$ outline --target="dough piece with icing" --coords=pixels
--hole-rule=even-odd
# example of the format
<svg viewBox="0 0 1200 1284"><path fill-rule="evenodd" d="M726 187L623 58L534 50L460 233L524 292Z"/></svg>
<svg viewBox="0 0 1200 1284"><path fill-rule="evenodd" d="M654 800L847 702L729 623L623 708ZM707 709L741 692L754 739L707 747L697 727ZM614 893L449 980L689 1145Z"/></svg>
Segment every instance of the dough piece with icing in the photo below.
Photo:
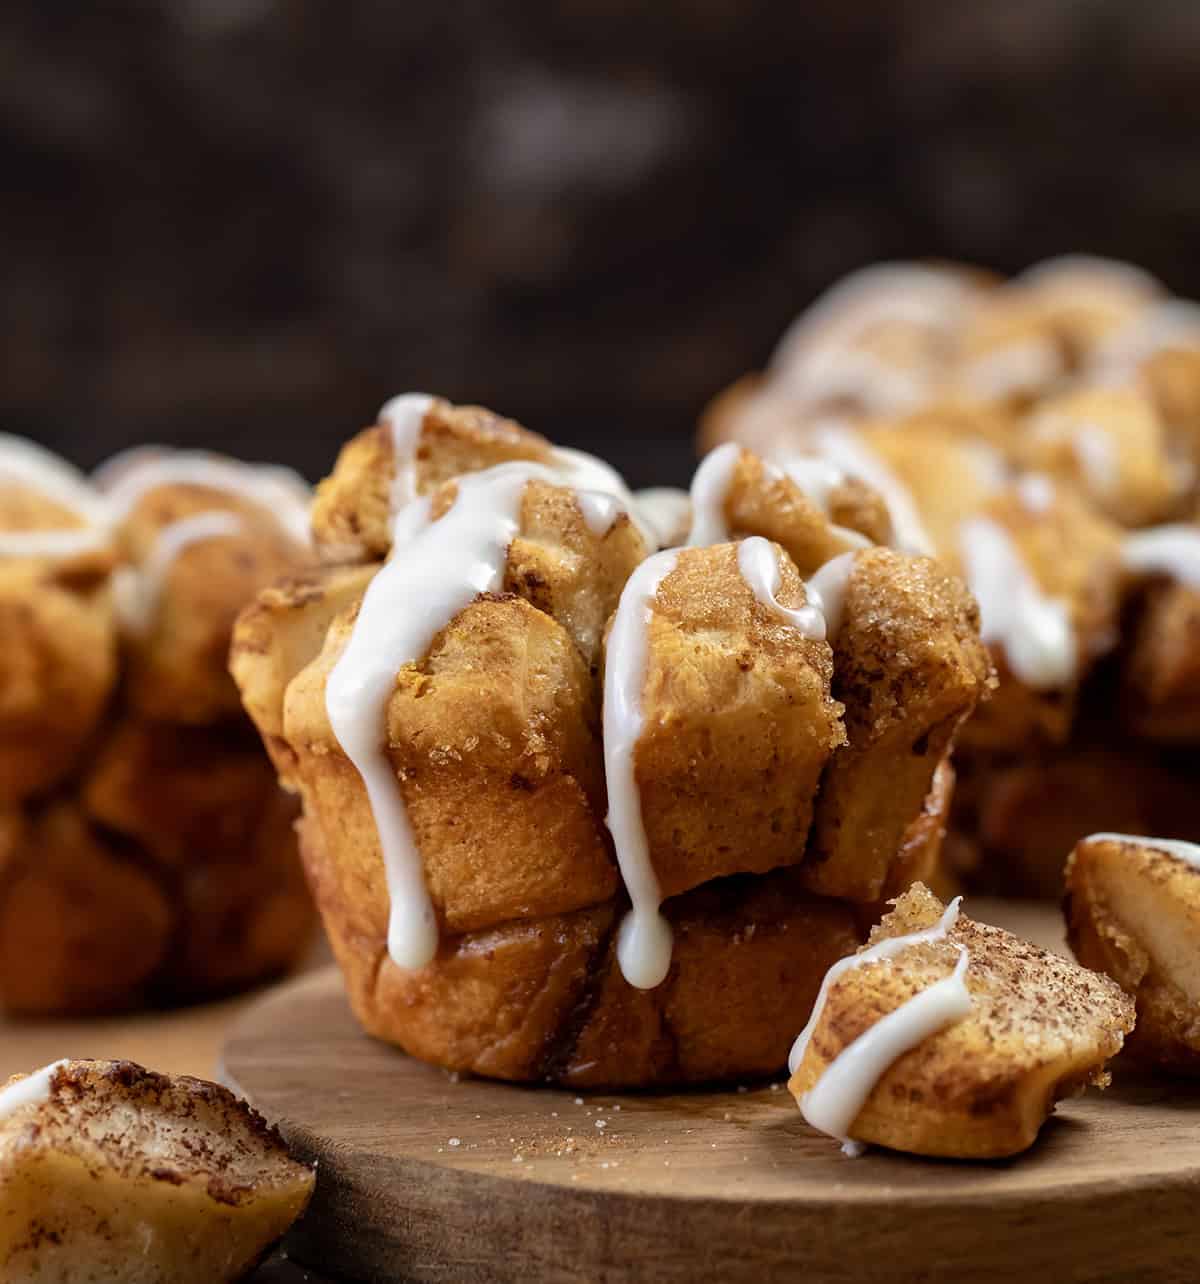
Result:
<svg viewBox="0 0 1200 1284"><path fill-rule="evenodd" d="M860 428L860 439L894 478L894 483L904 490L936 554L953 556L960 524L984 505L1007 482L1010 453L995 443L999 433L994 424L995 414L971 413L947 408L911 416L894 423L869 422Z"/></svg>
<svg viewBox="0 0 1200 1284"><path fill-rule="evenodd" d="M826 968L861 940L852 906L807 894L795 869L785 869L760 877L738 876L714 881L667 902L664 909L675 939L671 969L662 985L650 990L632 988L622 974L613 938L595 966L577 1010L584 1018L568 1054L560 1057L555 1068L564 1083L581 1088L624 1088L657 1082L702 1083L773 1074L785 1064L795 1012L810 1009Z"/></svg>
<svg viewBox="0 0 1200 1284"><path fill-rule="evenodd" d="M1194 481L1191 470L1174 457L1167 429L1149 396L1135 388L1084 388L1044 399L1027 418L1020 440L1021 463L1029 470L1049 474L1079 487L1100 510L1124 526L1138 527L1165 520L1176 510L1186 489Z"/></svg>
<svg viewBox="0 0 1200 1284"><path fill-rule="evenodd" d="M885 543L891 538L891 525L883 499L869 486L842 474L827 482L823 477L819 488L798 483L793 474L799 475L805 456L795 460L782 455L778 465L731 445L716 450L704 459L692 483L693 525L687 542L704 546L755 534L779 544L806 578L837 555L874 542Z"/></svg>
<svg viewBox="0 0 1200 1284"><path fill-rule="evenodd" d="M9 1280L171 1281L175 1284L220 1284L245 1277L306 1207L314 1185L313 1171L290 1159L278 1134L226 1088L190 1077L158 1075L130 1062L61 1061L0 1090L0 1276Z"/></svg>
<svg viewBox="0 0 1200 1284"><path fill-rule="evenodd" d="M790 1090L812 1115L819 1092L825 1121L837 1115L834 1104L852 1112L841 1133L845 1139L923 1155L978 1159L1013 1155L1031 1146L1057 1100L1108 1081L1103 1065L1118 1052L1133 1023L1133 1005L1113 982L1001 930L952 913L919 884L900 898L857 957L858 965L837 965L796 1049ZM957 973L963 991L939 1013L921 1012L935 986L952 986Z"/></svg>
<svg viewBox="0 0 1200 1284"><path fill-rule="evenodd" d="M1070 364L1070 353L1051 316L1030 293L1011 283L986 294L955 337L953 356L945 373L946 382L959 394L983 401L1020 406L1037 397L1064 375Z"/></svg>
<svg viewBox="0 0 1200 1284"><path fill-rule="evenodd" d="M480 930L511 919L541 917L584 907L613 895L618 882L603 828L604 788L598 693L586 663L562 626L518 596L478 598L438 631L429 650L412 661L397 660L394 690L386 702L383 728L387 764L402 800L424 882L442 933ZM320 655L291 680L284 701L284 736L294 754L304 804L339 854L338 871L347 897L361 903L372 933L385 940L392 898L387 884L377 817L358 773L333 732L326 706L326 686L356 622L352 612L333 622Z"/></svg>
<svg viewBox="0 0 1200 1284"><path fill-rule="evenodd" d="M982 637L991 647L1000 680L996 695L964 729L963 743L975 748L1021 751L1066 740L1073 720L1080 685L1095 663L1116 645L1122 580L1120 531L1069 489L1032 475L998 493L960 528L957 566L980 605Z"/></svg>
<svg viewBox="0 0 1200 1284"><path fill-rule="evenodd" d="M296 756L284 735L284 703L288 683L320 653L332 621L358 604L376 568L369 564L318 566L265 587L243 610L235 627L229 665L245 708L259 732L284 787L296 790Z"/></svg>
<svg viewBox="0 0 1200 1284"><path fill-rule="evenodd" d="M844 705L847 743L836 751L823 774L805 866L807 884L819 893L873 902L883 893L908 826L920 814L938 768L959 727L988 693L992 667L978 636L977 608L960 583L929 559L907 558L885 548L856 553L846 584L841 627L834 640L833 695Z"/></svg>
<svg viewBox="0 0 1200 1284"><path fill-rule="evenodd" d="M524 461L549 465L552 447L544 438L482 407L456 406L440 398L406 393L383 406L378 423L360 432L343 446L331 474L317 488L312 514L313 536L323 562L380 561L391 548L391 518L397 508L415 497L429 493L451 478L507 462Z"/></svg>
<svg viewBox="0 0 1200 1284"><path fill-rule="evenodd" d="M1140 1061L1175 1072L1200 1074L1200 846L1182 841L1099 832L1077 843L1067 862L1064 909L1071 947L1082 964L1110 974L1136 1002L1137 1025L1128 1043L1129 1054Z"/></svg>
<svg viewBox="0 0 1200 1284"><path fill-rule="evenodd" d="M113 490L118 505L124 490L130 495L115 531L125 562L114 584L124 647L126 700L139 716L188 724L205 724L237 718L241 711L236 688L227 671L229 640L236 615L260 588L304 565L310 556L280 512L252 494L207 484L206 463L187 481L190 456L165 455L161 483L148 471L144 487L132 468ZM249 485L255 477L253 467L215 457L218 483L228 475L235 486L243 472ZM172 460L187 464L176 472Z"/></svg>
<svg viewBox="0 0 1200 1284"><path fill-rule="evenodd" d="M712 879L736 873L760 873L801 860L812 817L813 800L826 760L844 738L839 708L830 697L831 651L823 639L823 614L802 615L806 600L802 581L783 551L762 541L762 552L777 559L779 581L770 606L755 593L740 555L750 541L660 554L665 569L629 635L623 627L624 599L606 650L605 744L608 751L608 811L635 917L654 913L653 898L665 899ZM620 711L609 700L611 683L626 680L614 667L637 664ZM666 967L667 957L648 979Z"/></svg>

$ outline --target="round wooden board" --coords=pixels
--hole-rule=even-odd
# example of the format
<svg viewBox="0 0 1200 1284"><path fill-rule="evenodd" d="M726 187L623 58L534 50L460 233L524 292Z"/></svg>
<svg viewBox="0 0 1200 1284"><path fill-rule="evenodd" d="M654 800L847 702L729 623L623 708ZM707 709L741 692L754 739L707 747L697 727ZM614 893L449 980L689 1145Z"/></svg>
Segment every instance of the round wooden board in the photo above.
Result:
<svg viewBox="0 0 1200 1284"><path fill-rule="evenodd" d="M580 1283L729 1281L1010 1281L1017 1272L1030 1281L1193 1281L1197 1276L1200 1239L1195 1212L1200 1191L1200 1097L1184 1085L1119 1075L1113 1088L1062 1104L1031 1152L1013 1161L972 1164L925 1160L877 1151L853 1161L805 1125L781 1082L683 1094L587 1095L453 1078L363 1036L349 1012L333 969L291 983L242 1015L225 1045L223 1077L280 1125L299 1153L319 1161L317 1197L287 1244L293 1259L351 1279L369 1281L556 1281ZM971 912L1049 943L1057 937L1057 913L1045 907L980 906Z"/></svg>

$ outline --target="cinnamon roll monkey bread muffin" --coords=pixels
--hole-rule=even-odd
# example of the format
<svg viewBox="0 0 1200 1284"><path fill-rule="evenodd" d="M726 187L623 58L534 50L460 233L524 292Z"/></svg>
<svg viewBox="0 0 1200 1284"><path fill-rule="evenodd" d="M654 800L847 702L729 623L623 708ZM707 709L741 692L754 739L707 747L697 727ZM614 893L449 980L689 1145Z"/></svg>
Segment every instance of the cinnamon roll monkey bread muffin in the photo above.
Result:
<svg viewBox="0 0 1200 1284"><path fill-rule="evenodd" d="M284 969L304 946L312 915L295 852L294 803L280 791L228 674L226 653L237 610L265 583L309 560L307 487L286 470L255 468L215 456L147 448L115 458L90 479L28 440L0 436L0 820L0 1006L21 1013L95 1012L151 1001L187 1000L242 987Z"/></svg>
<svg viewBox="0 0 1200 1284"><path fill-rule="evenodd" d="M711 1080L778 1071L831 963L856 947L879 902L926 872L937 853L951 789L948 751L993 679L973 600L959 581L931 560L898 551L882 497L865 482L835 486L823 506L752 452L730 447L703 463L690 493L634 497L611 469L484 410L411 394L388 403L377 422L348 443L314 499L313 534L321 565L267 588L237 622L231 668L284 784L302 798L301 854L356 1014L367 1031L435 1064L504 1079L621 1087Z"/></svg>

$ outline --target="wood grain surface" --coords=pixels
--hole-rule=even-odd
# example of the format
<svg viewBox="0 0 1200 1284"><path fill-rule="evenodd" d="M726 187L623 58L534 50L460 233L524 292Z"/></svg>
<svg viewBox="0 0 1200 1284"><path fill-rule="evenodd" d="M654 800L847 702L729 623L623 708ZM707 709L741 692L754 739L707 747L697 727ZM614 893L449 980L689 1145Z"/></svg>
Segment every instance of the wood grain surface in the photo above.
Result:
<svg viewBox="0 0 1200 1284"><path fill-rule="evenodd" d="M1113 1089L1063 1104L1030 1153L1016 1160L975 1164L929 1161L875 1151L854 1162L804 1124L780 1082L682 1094L588 1096L450 1077L361 1035L346 1006L333 969L294 982L256 1005L236 1023L225 1049L223 1075L281 1125L296 1149L319 1162L318 1196L288 1244L294 1259L362 1280L627 1282L631 1281L933 1281L1046 1281L1195 1280L1200 1246L1195 1208L1200 1191L1200 1098L1181 1085L1120 1076ZM972 913L1002 920L1049 944L1061 940L1053 908L992 910L975 902Z"/></svg>

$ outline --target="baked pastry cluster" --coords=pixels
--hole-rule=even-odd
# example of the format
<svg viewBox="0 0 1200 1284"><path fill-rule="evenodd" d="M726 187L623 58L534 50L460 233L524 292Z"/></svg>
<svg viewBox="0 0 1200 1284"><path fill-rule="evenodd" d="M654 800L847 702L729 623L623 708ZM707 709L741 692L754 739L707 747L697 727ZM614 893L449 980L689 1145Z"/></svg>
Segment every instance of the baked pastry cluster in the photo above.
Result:
<svg viewBox="0 0 1200 1284"><path fill-rule="evenodd" d="M564 449L488 411L411 394L386 405L378 422L347 443L314 500L313 534L321 565L264 590L236 626L231 668L284 784L303 799L302 856L355 1012L366 1030L425 1060L498 1078L615 1087L706 1081L778 1071L830 964L857 946L879 903L930 870L939 849L952 787L950 746L993 680L973 601L959 580L931 559L894 550L886 500L867 482L839 478L819 504L781 470L746 449L720 451L700 467L689 495L664 490L635 497L602 461Z"/></svg>
<svg viewBox="0 0 1200 1284"><path fill-rule="evenodd" d="M58 1284L95 1280L141 1284L222 1284L247 1277L307 1205L314 1186L314 1172L291 1159L279 1135L245 1104L222 1086L184 1076L163 1076L129 1062L63 1060L0 1087L0 1279Z"/></svg>
<svg viewBox="0 0 1200 1284"><path fill-rule="evenodd" d="M1190 780L1200 745L1200 526L1200 306L1169 297L1156 280L1128 265L1076 256L1050 261L1005 282L954 264L892 264L865 269L831 289L784 336L765 374L747 377L716 399L703 418L704 447L735 441L773 462L819 500L846 479L869 482L886 501L899 547L934 553L964 577L981 607L982 629L1000 674L997 694L963 730L953 836L946 850L978 886L1027 894L1060 894L1064 852L1093 829L1200 838L1200 812Z"/></svg>
<svg viewBox="0 0 1200 1284"><path fill-rule="evenodd" d="M1058 1100L1109 1081L1104 1064L1119 1051L1134 1022L1134 1005L1114 981L994 927L973 922L961 914L957 897L948 908L920 884L899 898L860 951L831 968L808 1024L792 1051L790 1088L808 1122L840 1140L851 1154L870 1143L921 1155L974 1159L1006 1157L1029 1148Z"/></svg>
<svg viewBox="0 0 1200 1284"><path fill-rule="evenodd" d="M28 440L0 436L0 817L0 1007L18 1013L83 1013L225 993L281 971L304 949L313 916L294 849L294 803L280 791L227 670L228 641L237 610L264 584L309 560L306 486L283 469L255 468L216 456L148 448L117 457L90 479Z"/></svg>

